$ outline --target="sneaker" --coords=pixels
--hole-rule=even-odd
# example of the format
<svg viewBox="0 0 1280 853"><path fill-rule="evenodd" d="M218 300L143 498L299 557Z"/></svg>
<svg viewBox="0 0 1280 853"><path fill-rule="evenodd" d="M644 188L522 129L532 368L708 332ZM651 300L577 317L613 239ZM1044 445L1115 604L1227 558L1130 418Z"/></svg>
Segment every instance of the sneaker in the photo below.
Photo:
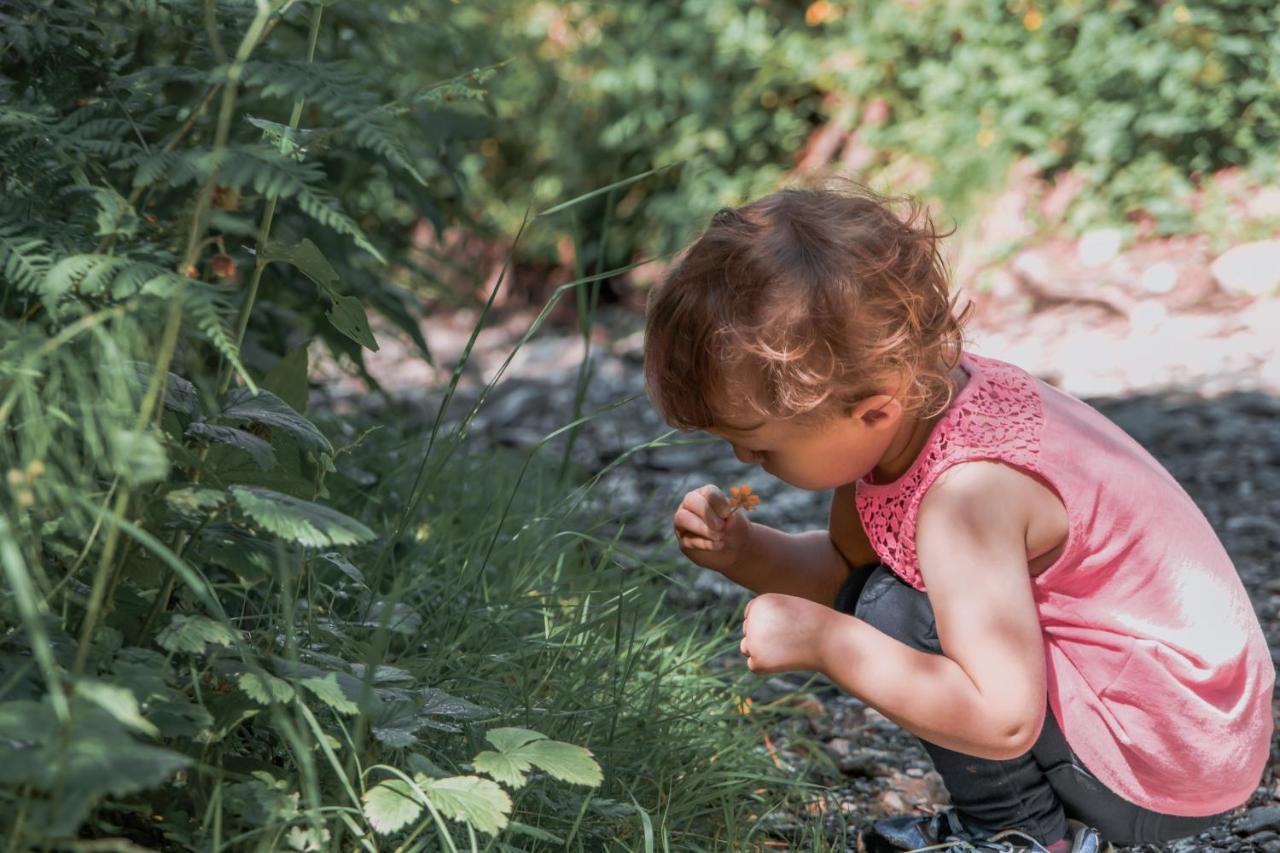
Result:
<svg viewBox="0 0 1280 853"><path fill-rule="evenodd" d="M920 816L902 815L878 820L860 834L857 849L863 853L923 853L930 850L939 853L1050 853L1049 849L1031 836L1019 830L1010 829L983 836L971 832L963 823L953 808L949 807L930 815ZM1069 853L1115 853L1114 848L1104 840L1098 830L1068 818Z"/></svg>
<svg viewBox="0 0 1280 853"><path fill-rule="evenodd" d="M900 853L924 848L952 853L971 849L974 836L969 833L953 807L947 807L928 815L898 815L878 820L860 833L857 846L858 853Z"/></svg>

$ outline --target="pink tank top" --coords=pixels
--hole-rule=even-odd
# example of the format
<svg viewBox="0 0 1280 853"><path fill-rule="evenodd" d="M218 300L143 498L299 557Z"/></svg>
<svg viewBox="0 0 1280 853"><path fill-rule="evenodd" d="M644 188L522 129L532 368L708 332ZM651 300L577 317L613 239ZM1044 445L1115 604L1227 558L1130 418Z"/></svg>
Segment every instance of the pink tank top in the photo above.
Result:
<svg viewBox="0 0 1280 853"><path fill-rule="evenodd" d="M1250 798L1269 760L1275 670L1261 626L1235 569L1209 523L1180 485L1135 441L1094 409L1004 362L969 355L960 364L970 376L909 470L891 483L857 482L857 509L872 544L887 566L914 588L924 590L915 552L916 514L922 498L939 476L952 465L977 460L997 460L1035 477L1061 496L1070 519L1064 553L1046 571L1031 580L1045 644L1049 703L1071 748L1098 779L1131 803L1169 815L1206 816L1236 807Z"/></svg>

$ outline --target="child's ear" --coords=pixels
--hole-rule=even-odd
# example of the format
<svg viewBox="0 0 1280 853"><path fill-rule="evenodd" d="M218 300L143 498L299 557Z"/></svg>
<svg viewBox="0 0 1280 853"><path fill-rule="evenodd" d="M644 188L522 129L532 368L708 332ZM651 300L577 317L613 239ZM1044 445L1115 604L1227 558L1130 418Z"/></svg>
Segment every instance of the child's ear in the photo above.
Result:
<svg viewBox="0 0 1280 853"><path fill-rule="evenodd" d="M871 429L882 429L895 427L902 418L904 410L901 402L896 396L888 394L879 394L859 400L853 407L850 416L858 420L861 426Z"/></svg>

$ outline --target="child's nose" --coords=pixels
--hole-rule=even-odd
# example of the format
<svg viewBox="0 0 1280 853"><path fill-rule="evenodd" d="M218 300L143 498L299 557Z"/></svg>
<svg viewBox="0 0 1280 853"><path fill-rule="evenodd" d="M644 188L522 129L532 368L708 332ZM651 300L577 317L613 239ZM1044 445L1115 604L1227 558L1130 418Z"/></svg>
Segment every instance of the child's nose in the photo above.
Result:
<svg viewBox="0 0 1280 853"><path fill-rule="evenodd" d="M738 446L734 443L733 447L736 458L741 462L748 464L753 464L759 461L760 457L759 453Z"/></svg>

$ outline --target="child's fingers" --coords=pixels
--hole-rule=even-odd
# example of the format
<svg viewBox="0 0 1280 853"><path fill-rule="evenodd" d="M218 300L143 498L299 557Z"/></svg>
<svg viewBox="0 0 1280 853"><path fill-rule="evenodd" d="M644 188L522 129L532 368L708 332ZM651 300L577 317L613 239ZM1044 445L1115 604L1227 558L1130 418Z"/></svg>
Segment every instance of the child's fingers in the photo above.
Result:
<svg viewBox="0 0 1280 853"><path fill-rule="evenodd" d="M718 540L710 540L699 537L680 537L679 541L682 547L687 550L718 551L723 549L723 542Z"/></svg>
<svg viewBox="0 0 1280 853"><path fill-rule="evenodd" d="M720 533L713 530L710 524L700 515L686 507L682 506L676 513L674 519L674 525L677 533L682 539L691 537L706 541L712 541L720 538Z"/></svg>
<svg viewBox="0 0 1280 853"><path fill-rule="evenodd" d="M732 510L728 499L718 487L709 484L699 488L693 494L700 496L706 505L709 517L719 520L727 518Z"/></svg>

